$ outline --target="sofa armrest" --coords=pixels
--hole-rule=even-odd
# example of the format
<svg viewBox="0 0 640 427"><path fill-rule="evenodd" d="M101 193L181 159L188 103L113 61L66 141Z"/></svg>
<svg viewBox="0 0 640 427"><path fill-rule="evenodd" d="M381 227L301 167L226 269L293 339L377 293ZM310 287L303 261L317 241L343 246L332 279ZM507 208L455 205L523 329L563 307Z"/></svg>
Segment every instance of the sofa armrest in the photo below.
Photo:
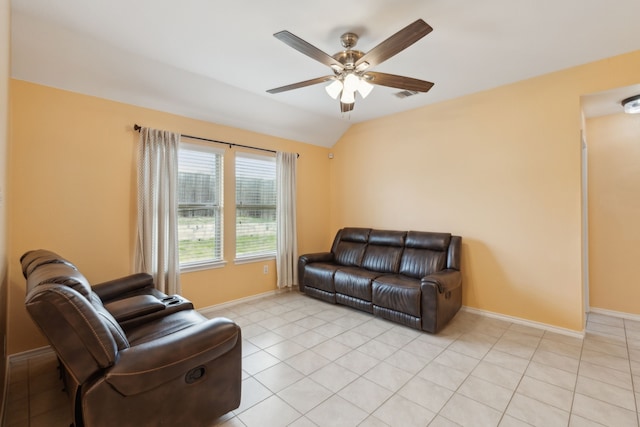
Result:
<svg viewBox="0 0 640 427"><path fill-rule="evenodd" d="M113 299L130 292L148 288L153 288L154 284L152 276L146 273L138 273L134 274L92 286L92 290L100 297L103 302Z"/></svg>
<svg viewBox="0 0 640 427"><path fill-rule="evenodd" d="M426 276L421 279L421 287L428 286L435 286L440 294L445 293L461 286L462 280L460 271L452 269L446 269Z"/></svg>
<svg viewBox="0 0 640 427"><path fill-rule="evenodd" d="M240 327L231 320L224 318L214 318L157 339L134 346L120 351L117 362L108 372L105 376L105 380L120 393L126 396L138 394L154 388L179 376L183 376L189 371L221 356L233 349L237 345L241 345L241 334ZM223 365L219 369L226 369Z"/></svg>
<svg viewBox="0 0 640 427"><path fill-rule="evenodd" d="M432 333L437 333L455 316L462 304L462 279L460 271L455 269L446 269L421 278L421 285L422 301L421 324L422 330Z"/></svg>
<svg viewBox="0 0 640 427"><path fill-rule="evenodd" d="M318 262L331 262L335 259L332 252L320 252L318 253L312 253L306 254L299 256L298 263L298 278L299 290L302 292L305 286L304 283L305 269L306 265L311 263Z"/></svg>
<svg viewBox="0 0 640 427"><path fill-rule="evenodd" d="M318 253L313 253L301 255L299 258L299 263L303 262L305 264L316 262L329 262L333 261L333 252L320 252Z"/></svg>

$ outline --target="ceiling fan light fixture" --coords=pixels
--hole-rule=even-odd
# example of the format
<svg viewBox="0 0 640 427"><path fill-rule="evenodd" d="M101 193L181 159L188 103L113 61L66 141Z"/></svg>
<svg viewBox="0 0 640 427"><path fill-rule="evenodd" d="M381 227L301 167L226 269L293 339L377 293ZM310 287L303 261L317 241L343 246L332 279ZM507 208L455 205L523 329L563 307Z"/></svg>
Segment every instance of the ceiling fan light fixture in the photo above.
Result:
<svg viewBox="0 0 640 427"><path fill-rule="evenodd" d="M630 114L640 114L640 95L636 95L625 99L620 102L623 107L625 113Z"/></svg>
<svg viewBox="0 0 640 427"><path fill-rule="evenodd" d="M351 91L348 91L345 86L345 89L342 90L342 94L340 99L341 103L346 104L351 104L355 102L355 92Z"/></svg>
<svg viewBox="0 0 640 427"><path fill-rule="evenodd" d="M367 97L371 92L374 86L366 81L365 79L361 78L359 82L357 92L361 95L363 99Z"/></svg>
<svg viewBox="0 0 640 427"><path fill-rule="evenodd" d="M341 92L343 88L343 85L341 81L336 79L330 84L325 87L325 89L329 96L334 99L337 99Z"/></svg>
<svg viewBox="0 0 640 427"><path fill-rule="evenodd" d="M358 89L360 82L360 78L356 75L352 73L350 73L345 76L344 81L344 91L353 93Z"/></svg>

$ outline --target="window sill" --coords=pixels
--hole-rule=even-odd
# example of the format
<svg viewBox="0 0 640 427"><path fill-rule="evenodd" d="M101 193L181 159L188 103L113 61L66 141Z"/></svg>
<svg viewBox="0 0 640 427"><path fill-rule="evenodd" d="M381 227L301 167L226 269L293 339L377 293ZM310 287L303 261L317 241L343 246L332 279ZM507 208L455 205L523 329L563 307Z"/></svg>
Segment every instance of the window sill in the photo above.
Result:
<svg viewBox="0 0 640 427"><path fill-rule="evenodd" d="M206 262L185 264L180 266L180 273L185 273L199 271L204 270L221 268L227 265L227 261L222 260L220 261Z"/></svg>
<svg viewBox="0 0 640 427"><path fill-rule="evenodd" d="M275 260L277 255L273 254L266 254L264 255L250 256L238 258L234 259L234 264L238 265L265 261L271 260Z"/></svg>

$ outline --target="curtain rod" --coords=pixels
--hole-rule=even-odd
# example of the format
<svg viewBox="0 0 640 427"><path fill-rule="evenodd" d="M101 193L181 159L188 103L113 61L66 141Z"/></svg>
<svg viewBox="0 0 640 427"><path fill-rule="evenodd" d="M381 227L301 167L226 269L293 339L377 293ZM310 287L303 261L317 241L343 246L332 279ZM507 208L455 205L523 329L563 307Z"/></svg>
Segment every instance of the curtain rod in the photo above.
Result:
<svg viewBox="0 0 640 427"><path fill-rule="evenodd" d="M227 145L232 148L232 146L245 148L274 153L278 152L275 150L268 149L240 144L227 142L211 139L189 135L181 134L181 138L182 137L199 140L209 142ZM134 123L134 130L139 132L143 128L139 125ZM296 153L299 159L299 153Z"/></svg>

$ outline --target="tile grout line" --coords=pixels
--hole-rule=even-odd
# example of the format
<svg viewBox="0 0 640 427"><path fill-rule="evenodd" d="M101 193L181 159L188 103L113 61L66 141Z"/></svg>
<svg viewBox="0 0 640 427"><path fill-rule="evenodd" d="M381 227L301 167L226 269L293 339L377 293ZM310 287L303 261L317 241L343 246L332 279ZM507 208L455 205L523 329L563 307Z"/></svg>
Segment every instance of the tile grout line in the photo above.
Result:
<svg viewBox="0 0 640 427"><path fill-rule="evenodd" d="M507 411L513 399L516 394L519 387L531 363L532 359L539 347L542 340L543 334L538 341L537 345L530 358L527 359L527 364L521 375L519 380L512 393L509 401L502 412L498 425L503 421L505 415L507 415ZM532 425L526 421L516 417L513 417L524 423ZM504 332L508 331L508 329Z"/></svg>
<svg viewBox="0 0 640 427"><path fill-rule="evenodd" d="M629 367L631 378L631 383L634 405L635 405L636 419L638 424L640 425L640 412L638 411L638 407L636 395L636 388L631 357L631 352L629 346L629 342L627 334L627 323L625 319L623 319L623 325L625 337L625 344L627 352Z"/></svg>
<svg viewBox="0 0 640 427"><path fill-rule="evenodd" d="M585 338L583 337L581 341L580 349L580 353L578 361L578 368L576 372L576 377L572 393L571 406L570 404L569 417L568 423L569 425L574 414L573 409L577 392L577 386L580 376L580 372L582 368L582 354L583 356ZM590 420L594 422L596 421Z"/></svg>

